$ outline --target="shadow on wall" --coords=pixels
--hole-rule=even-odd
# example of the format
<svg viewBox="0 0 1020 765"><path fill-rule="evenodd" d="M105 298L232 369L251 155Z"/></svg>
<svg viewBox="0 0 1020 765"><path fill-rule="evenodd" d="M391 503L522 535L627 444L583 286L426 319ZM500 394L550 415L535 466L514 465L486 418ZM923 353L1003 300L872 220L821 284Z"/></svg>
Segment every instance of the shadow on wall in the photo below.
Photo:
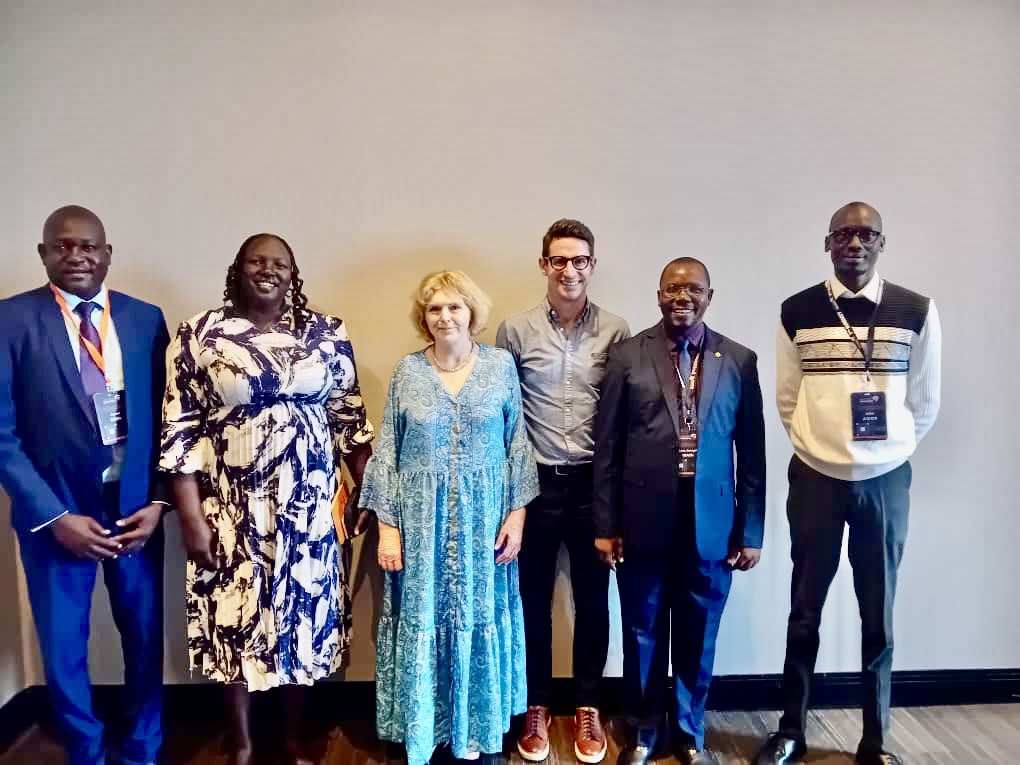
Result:
<svg viewBox="0 0 1020 765"><path fill-rule="evenodd" d="M23 648L22 630L30 616L23 612L21 591L23 580L18 569L20 565L15 536L10 524L10 501L6 494L0 492L0 526L3 530L0 546L0 577L5 584L0 595L0 610L5 616L0 622L0 705L4 704L27 686L28 681Z"/></svg>

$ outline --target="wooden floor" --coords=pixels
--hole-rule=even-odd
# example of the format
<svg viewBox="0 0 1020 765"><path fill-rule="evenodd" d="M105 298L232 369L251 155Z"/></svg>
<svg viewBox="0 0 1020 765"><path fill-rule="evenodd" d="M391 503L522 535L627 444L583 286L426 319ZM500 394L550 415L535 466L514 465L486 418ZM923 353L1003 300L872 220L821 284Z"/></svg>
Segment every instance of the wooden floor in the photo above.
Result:
<svg viewBox="0 0 1020 765"><path fill-rule="evenodd" d="M985 706L899 708L893 710L889 746L910 765L968 765L975 763L1006 765L1020 762L1020 704ZM385 746L375 739L371 721L353 721L310 735L310 746L322 765L396 765L403 761L401 749ZM747 765L768 732L776 727L778 716L776 712L715 712L708 715L708 745L719 753L723 765ZM852 763L860 731L860 712L841 710L812 711L808 732L809 753L804 762L814 765L843 765ZM210 723L192 722L169 726L163 761L166 765L226 765L223 734ZM0 759L0 765L62 765L65 761L58 745L45 733L35 728ZM576 763L571 743L572 718L555 718L552 734L553 751L546 763ZM607 765L615 763L621 737L618 724L610 725L611 741ZM514 749L513 737L507 736L507 758L487 758L488 762L523 763ZM275 763L272 743L266 742L264 763ZM664 759L657 762L676 763L674 759Z"/></svg>

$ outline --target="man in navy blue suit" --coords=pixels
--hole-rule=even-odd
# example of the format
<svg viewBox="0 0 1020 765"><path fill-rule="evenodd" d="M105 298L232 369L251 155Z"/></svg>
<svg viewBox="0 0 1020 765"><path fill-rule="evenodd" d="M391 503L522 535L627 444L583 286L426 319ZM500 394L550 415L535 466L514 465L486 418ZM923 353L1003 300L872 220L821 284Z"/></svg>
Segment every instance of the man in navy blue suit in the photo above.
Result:
<svg viewBox="0 0 1020 765"><path fill-rule="evenodd" d="M610 349L595 429L595 490L596 546L605 561L617 569L623 627L624 697L629 739L618 761L627 765L643 765L654 756L666 728L667 663L672 649L673 695L671 700L673 752L681 763L708 765L719 761L704 745L704 710L713 668L716 637L734 569L748 571L758 562L763 538L765 483L765 447L762 402L754 352L707 328L702 320L713 294L705 265L691 257L672 260L662 272L657 297L663 321Z"/></svg>
<svg viewBox="0 0 1020 765"><path fill-rule="evenodd" d="M83 207L58 208L46 221L38 251L49 278L48 285L0 301L0 484L9 496L53 709L72 765L142 765L155 761L161 742L163 537L160 520L166 504L154 472L168 333L159 308L107 289L105 281L112 253L99 217ZM98 567L101 562L115 622L120 633L125 664L123 719L108 734L94 714L87 665L90 608Z"/></svg>

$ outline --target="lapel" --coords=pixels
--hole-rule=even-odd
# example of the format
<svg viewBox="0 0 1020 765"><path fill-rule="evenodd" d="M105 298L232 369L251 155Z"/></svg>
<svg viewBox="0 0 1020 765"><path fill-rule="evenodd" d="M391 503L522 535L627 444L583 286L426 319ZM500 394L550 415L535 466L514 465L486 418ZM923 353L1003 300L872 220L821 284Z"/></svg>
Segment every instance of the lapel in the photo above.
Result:
<svg viewBox="0 0 1020 765"><path fill-rule="evenodd" d="M81 378L69 340L64 318L48 286L40 289L40 316L45 334L55 355L58 365L67 385L89 422L96 428L95 415L91 402L87 399L81 382Z"/></svg>
<svg viewBox="0 0 1020 765"><path fill-rule="evenodd" d="M110 290L109 295L111 315L111 319L115 324L117 337L120 347L124 381L124 387L129 411L130 400L133 392L137 395L140 391L138 377L138 369L133 362L137 359L144 358L142 345L134 322L131 322L128 314L129 308L124 295Z"/></svg>
<svg viewBox="0 0 1020 765"><path fill-rule="evenodd" d="M698 419L701 424L707 421L721 373L723 358L719 349L721 345L721 336L709 329L706 324L701 361L702 379L698 393Z"/></svg>
<svg viewBox="0 0 1020 765"><path fill-rule="evenodd" d="M666 349L666 334L661 322L645 332L642 343L642 347L654 370L677 437L680 433L680 420L674 378L676 373L670 363Z"/></svg>

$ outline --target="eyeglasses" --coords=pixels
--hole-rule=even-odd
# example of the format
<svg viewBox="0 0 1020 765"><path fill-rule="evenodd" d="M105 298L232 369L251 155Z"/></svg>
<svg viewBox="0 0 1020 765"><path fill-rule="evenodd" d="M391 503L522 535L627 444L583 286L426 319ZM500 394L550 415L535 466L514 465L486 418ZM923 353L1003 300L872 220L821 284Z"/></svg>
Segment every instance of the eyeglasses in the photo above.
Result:
<svg viewBox="0 0 1020 765"><path fill-rule="evenodd" d="M682 284L670 283L660 288L660 291L670 299L678 297L685 291L691 298L699 298L706 293L706 289L699 285L691 284Z"/></svg>
<svg viewBox="0 0 1020 765"><path fill-rule="evenodd" d="M875 231L867 228L853 227L846 227L829 232L829 237L836 243L842 245L850 243L856 235L862 245L869 246L875 244L881 236L881 232Z"/></svg>
<svg viewBox="0 0 1020 765"><path fill-rule="evenodd" d="M543 260L556 271L564 271L568 262L573 265L574 269L578 271L584 271L590 266L594 259L592 256L577 256L570 258L559 256L544 256Z"/></svg>

